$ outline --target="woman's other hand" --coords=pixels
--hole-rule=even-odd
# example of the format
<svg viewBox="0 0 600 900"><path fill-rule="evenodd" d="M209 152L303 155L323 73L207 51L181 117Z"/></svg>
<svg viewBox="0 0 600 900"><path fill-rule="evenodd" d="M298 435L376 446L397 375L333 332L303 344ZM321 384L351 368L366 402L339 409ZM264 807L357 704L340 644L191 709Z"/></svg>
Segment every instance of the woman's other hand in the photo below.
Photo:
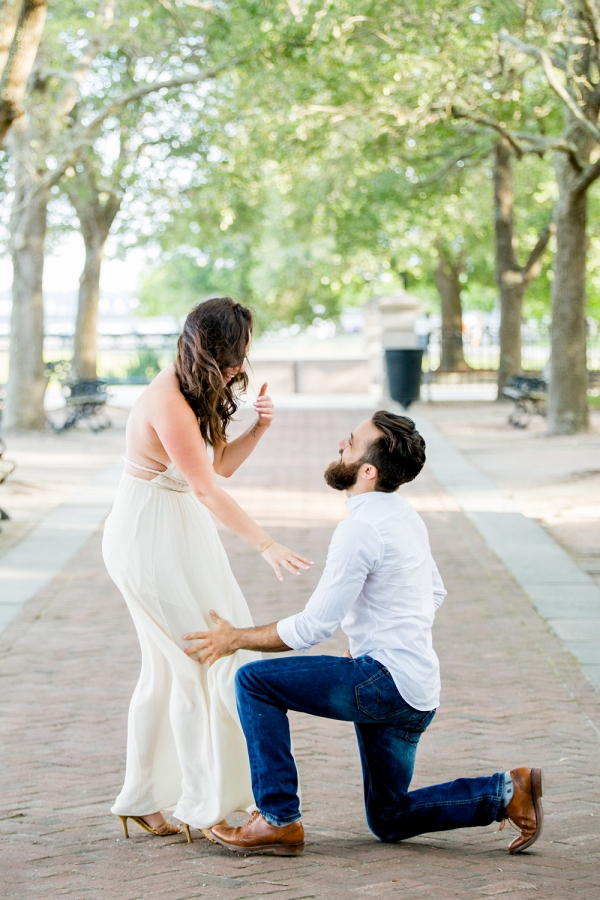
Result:
<svg viewBox="0 0 600 900"><path fill-rule="evenodd" d="M264 383L261 388L254 404L254 408L258 415L258 424L262 427L269 427L272 423L274 412L274 405L271 398L266 393L268 383Z"/></svg>
<svg viewBox="0 0 600 900"><path fill-rule="evenodd" d="M270 564L279 580L284 580L280 569L283 567L293 574L300 575L302 570L309 570L313 563L312 561L294 552L285 546L274 541L260 552L264 559Z"/></svg>

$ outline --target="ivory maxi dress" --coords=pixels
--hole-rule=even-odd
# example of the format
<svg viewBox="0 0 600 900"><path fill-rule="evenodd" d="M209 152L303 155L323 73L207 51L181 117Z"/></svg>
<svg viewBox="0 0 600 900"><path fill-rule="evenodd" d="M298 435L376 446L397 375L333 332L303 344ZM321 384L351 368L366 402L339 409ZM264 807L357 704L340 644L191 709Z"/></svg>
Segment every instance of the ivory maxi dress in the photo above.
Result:
<svg viewBox="0 0 600 900"><path fill-rule="evenodd" d="M125 460L130 465L156 475L151 481L124 472L104 533L103 555L109 574L125 598L136 628L142 651L141 673L129 709L125 783L111 811L118 815L145 815L168 809L181 821L205 830L235 811L254 808L247 749L236 708L234 677L239 666L261 657L253 651L239 651L209 666L185 655L182 634L214 627L208 613L211 608L240 628L253 625L248 606L234 577L210 513L195 496L173 464L162 473Z"/></svg>

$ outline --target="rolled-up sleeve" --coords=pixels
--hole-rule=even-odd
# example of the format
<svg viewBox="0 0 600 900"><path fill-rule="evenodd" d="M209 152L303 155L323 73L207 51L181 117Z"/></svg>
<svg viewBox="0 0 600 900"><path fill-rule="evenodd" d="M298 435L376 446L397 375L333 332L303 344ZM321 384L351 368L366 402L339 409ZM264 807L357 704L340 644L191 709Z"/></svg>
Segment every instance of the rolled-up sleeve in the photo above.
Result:
<svg viewBox="0 0 600 900"><path fill-rule="evenodd" d="M316 589L302 612L279 621L276 626L279 636L288 647L297 650L306 650L330 637L357 599L369 574L380 561L383 548L382 541L375 527L366 521L347 519L337 527L330 546L325 569Z"/></svg>

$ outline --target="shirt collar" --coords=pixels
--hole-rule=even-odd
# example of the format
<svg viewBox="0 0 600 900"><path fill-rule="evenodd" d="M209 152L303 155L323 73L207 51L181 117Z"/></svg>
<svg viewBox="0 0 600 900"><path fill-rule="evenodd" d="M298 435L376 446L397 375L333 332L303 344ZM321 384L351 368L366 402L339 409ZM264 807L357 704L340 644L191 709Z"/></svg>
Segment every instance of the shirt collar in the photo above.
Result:
<svg viewBox="0 0 600 900"><path fill-rule="evenodd" d="M352 512L365 503L371 502L372 503L375 498L388 497L392 497L396 495L394 493L390 493L378 491L371 491L347 498L345 502L350 512Z"/></svg>

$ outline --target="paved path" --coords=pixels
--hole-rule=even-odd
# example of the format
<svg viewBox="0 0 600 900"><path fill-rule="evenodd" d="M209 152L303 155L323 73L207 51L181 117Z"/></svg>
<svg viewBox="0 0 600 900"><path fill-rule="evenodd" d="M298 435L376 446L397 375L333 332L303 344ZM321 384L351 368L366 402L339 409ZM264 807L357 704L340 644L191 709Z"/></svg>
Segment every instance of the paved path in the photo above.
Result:
<svg viewBox="0 0 600 900"><path fill-rule="evenodd" d="M600 697L450 495L427 470L404 492L425 518L449 595L437 619L434 639L442 665L442 705L419 750L414 786L531 763L547 769L546 828L542 839L528 854L513 858L505 852L511 835L491 827L438 834L384 846L371 837L364 820L359 763L352 726L294 715L294 739L303 788L307 851L301 859L238 858L199 839L190 847L180 837L157 839L135 831L130 841L123 840L108 808L122 780L127 704L140 667L137 641L123 602L103 571L98 532L31 601L0 639L0 671L2 830L0 877L7 900L105 899L109 900L272 897L287 900L394 895L400 898L552 898L556 900L597 896L600 890L599 837ZM336 440L357 423L356 411L280 413L277 427L230 487L284 541L316 559L315 572L281 586L258 556L224 531L223 540L258 623L298 610L318 576L332 529L344 510L340 498L324 488L320 472L335 455ZM327 652L343 652L346 643L338 633L327 643Z"/></svg>

